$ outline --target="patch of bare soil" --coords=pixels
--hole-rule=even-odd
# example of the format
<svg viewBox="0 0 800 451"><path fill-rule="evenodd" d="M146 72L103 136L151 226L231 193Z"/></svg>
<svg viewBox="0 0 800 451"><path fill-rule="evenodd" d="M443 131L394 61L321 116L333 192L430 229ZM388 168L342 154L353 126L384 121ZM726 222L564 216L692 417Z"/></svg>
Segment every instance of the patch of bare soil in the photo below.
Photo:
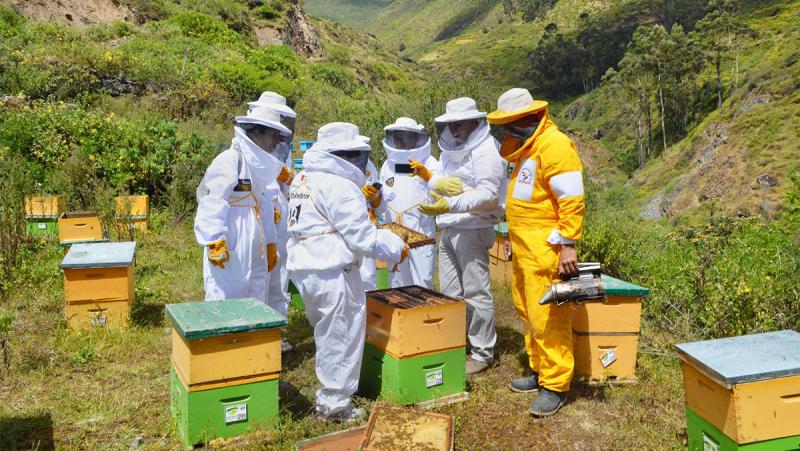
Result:
<svg viewBox="0 0 800 451"><path fill-rule="evenodd" d="M101 23L106 23L116 21L134 21L134 14L128 7L117 4L112 0L12 0L10 4L26 17L46 21L65 23L79 27L84 27Z"/></svg>

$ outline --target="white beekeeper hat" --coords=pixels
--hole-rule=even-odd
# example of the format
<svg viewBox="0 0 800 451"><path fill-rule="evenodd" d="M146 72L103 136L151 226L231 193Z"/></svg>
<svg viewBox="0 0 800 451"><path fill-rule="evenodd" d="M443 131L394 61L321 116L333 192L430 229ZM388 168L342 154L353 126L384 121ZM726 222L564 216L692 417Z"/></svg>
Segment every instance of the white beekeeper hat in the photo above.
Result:
<svg viewBox="0 0 800 451"><path fill-rule="evenodd" d="M296 118L296 112L291 108L287 106L287 102L285 97L275 92L269 91L265 91L260 96L258 100L247 103L250 109L257 107L266 107L274 109L281 115L293 118Z"/></svg>
<svg viewBox="0 0 800 451"><path fill-rule="evenodd" d="M500 125L509 123L531 114L537 113L547 108L548 103L540 100L535 100L527 89L521 88L512 88L501 95L498 100L497 110L488 115L488 121L492 124L496 124Z"/></svg>
<svg viewBox="0 0 800 451"><path fill-rule="evenodd" d="M309 150L315 150L328 152L345 150L362 151L370 151L371 147L359 137L359 130L357 126L351 123L335 122L322 126L318 131L317 140Z"/></svg>
<svg viewBox="0 0 800 451"><path fill-rule="evenodd" d="M384 128L384 131L408 131L420 133L425 133L425 128L422 124L418 124L414 119L406 117L401 117L396 120L394 124L389 125Z"/></svg>
<svg viewBox="0 0 800 451"><path fill-rule="evenodd" d="M281 123L281 116L277 111L269 107L260 106L251 109L246 116L236 116L234 121L238 124L254 124L261 125L278 130L282 134L288 136L292 135L292 131Z"/></svg>
<svg viewBox="0 0 800 451"><path fill-rule="evenodd" d="M446 113L435 118L435 121L441 123L455 122L473 119L480 119L486 117L486 113L478 110L476 102L472 98L466 97L461 97L447 102L446 107Z"/></svg>

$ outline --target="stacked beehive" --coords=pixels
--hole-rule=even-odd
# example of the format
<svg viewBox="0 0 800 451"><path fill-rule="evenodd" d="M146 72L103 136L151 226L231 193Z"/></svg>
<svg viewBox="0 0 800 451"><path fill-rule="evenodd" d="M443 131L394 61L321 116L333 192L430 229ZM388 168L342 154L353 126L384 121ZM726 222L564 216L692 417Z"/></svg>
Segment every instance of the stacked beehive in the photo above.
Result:
<svg viewBox="0 0 800 451"><path fill-rule="evenodd" d="M209 302L196 302L167 305L166 312L173 325L170 373L171 409L179 431L187 445L202 443L214 438L238 436L254 428L272 428L279 424L278 389L281 366L280 329L286 325L286 318L255 298Z"/></svg>
<svg viewBox="0 0 800 451"><path fill-rule="evenodd" d="M54 195L38 195L36 196L30 196L25 198L26 228L28 235L37 235L56 236L58 232L57 222L60 214L64 209L63 197Z"/></svg>
<svg viewBox="0 0 800 451"><path fill-rule="evenodd" d="M800 450L800 333L788 330L782 331L675 345L683 364L688 446L689 451L778 450Z"/></svg>
<svg viewBox="0 0 800 451"><path fill-rule="evenodd" d="M146 231L148 227L149 207L149 197L146 195L134 195L132 196L120 196L116 198L116 218L117 226L120 230L131 229L142 231Z"/></svg>
<svg viewBox="0 0 800 451"><path fill-rule="evenodd" d="M466 307L463 302L417 286L367 292L367 328L360 384L361 392L368 395L379 396L401 405L417 404L440 399L459 399L465 392L465 378Z"/></svg>
<svg viewBox="0 0 800 451"><path fill-rule="evenodd" d="M134 259L136 246L136 242L122 242L120 243L79 243L71 246L61 264L64 273L65 307L65 315L70 327L74 330L81 330L91 328L109 328L126 327L129 317L130 307L134 300Z"/></svg>
<svg viewBox="0 0 800 451"><path fill-rule="evenodd" d="M608 298L606 302L591 302L577 305L573 313L572 323L573 333L573 345L575 361L575 379L591 383L630 383L636 381L635 372L641 313L641 306L643 298L649 295L650 290L609 276L603 275L603 281Z"/></svg>
<svg viewBox="0 0 800 451"><path fill-rule="evenodd" d="M86 212L65 213L60 214L58 221L58 228L59 242L64 245L69 244L85 242L94 242L105 241L105 237L100 219L96 213Z"/></svg>
<svg viewBox="0 0 800 451"><path fill-rule="evenodd" d="M490 250L490 278L495 284L511 286L512 281L513 272L512 267L512 253L508 231L508 224L504 222L494 226L496 234L496 238L495 243Z"/></svg>

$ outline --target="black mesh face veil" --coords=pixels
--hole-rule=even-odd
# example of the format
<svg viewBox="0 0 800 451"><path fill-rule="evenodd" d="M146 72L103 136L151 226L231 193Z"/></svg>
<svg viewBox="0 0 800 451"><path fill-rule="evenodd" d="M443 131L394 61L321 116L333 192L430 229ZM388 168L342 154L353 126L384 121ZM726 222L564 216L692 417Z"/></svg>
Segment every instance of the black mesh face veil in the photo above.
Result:
<svg viewBox="0 0 800 451"><path fill-rule="evenodd" d="M406 150L416 149L425 145L428 141L430 137L424 130L419 131L401 130L387 130L385 133L385 143L389 146L395 149Z"/></svg>
<svg viewBox="0 0 800 451"><path fill-rule="evenodd" d="M368 163L369 151L363 150L334 150L329 152L330 153L352 164L358 168L362 173L366 173L366 168Z"/></svg>

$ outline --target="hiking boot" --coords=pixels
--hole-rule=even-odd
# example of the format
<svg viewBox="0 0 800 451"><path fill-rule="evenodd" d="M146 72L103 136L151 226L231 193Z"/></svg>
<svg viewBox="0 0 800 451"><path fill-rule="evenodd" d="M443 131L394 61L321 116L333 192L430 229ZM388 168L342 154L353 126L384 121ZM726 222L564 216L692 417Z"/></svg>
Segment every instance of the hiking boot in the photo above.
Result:
<svg viewBox="0 0 800 451"><path fill-rule="evenodd" d="M351 406L334 413L326 415L318 412L316 415L316 419L320 421L339 423L352 423L360 420L364 418L366 413L364 409Z"/></svg>
<svg viewBox="0 0 800 451"><path fill-rule="evenodd" d="M549 416L555 414L564 404L567 398L568 392L555 392L545 388L541 388L537 397L533 401L529 410L530 413L536 416L543 417Z"/></svg>
<svg viewBox="0 0 800 451"><path fill-rule="evenodd" d="M530 376L512 380L508 385L511 390L518 393L530 393L539 391L538 380L538 374L535 373Z"/></svg>
<svg viewBox="0 0 800 451"><path fill-rule="evenodd" d="M489 363L483 362L470 358L466 362L466 375L469 375L479 373L488 369L490 365Z"/></svg>
<svg viewBox="0 0 800 451"><path fill-rule="evenodd" d="M283 354L291 352L293 350L293 346L285 340L281 340L281 353Z"/></svg>

